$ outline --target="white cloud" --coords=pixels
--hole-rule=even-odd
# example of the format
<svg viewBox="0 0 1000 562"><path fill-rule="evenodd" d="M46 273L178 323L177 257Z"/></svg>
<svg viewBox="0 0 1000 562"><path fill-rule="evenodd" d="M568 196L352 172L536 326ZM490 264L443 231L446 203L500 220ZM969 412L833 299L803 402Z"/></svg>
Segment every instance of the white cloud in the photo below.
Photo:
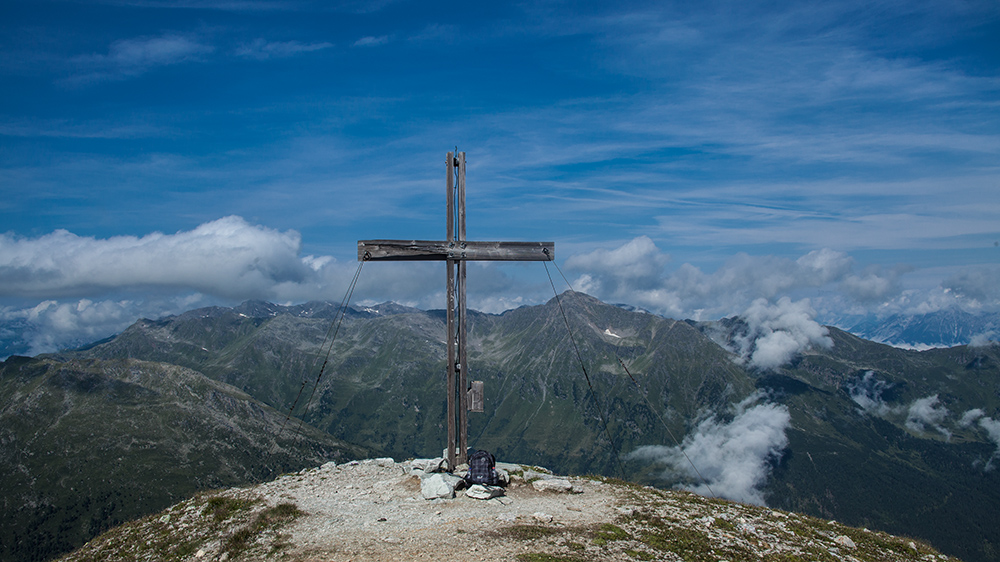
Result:
<svg viewBox="0 0 1000 562"><path fill-rule="evenodd" d="M959 422L960 427L966 428L977 422L986 433L989 438L998 447L991 457L985 467L986 472L992 470L994 460L1000 457L1000 421L987 417L982 409L976 408L968 411L964 413Z"/></svg>
<svg viewBox="0 0 1000 562"><path fill-rule="evenodd" d="M899 268L888 271L870 269L858 275L852 273L854 260L846 254L826 248L809 252L795 260L771 256L752 256L741 253L729 259L713 273L707 273L687 262L671 272L664 271L670 257L659 250L650 237L640 236L612 250L601 249L567 258L566 269L581 272L574 282L575 288L607 301L631 303L667 316L697 319L712 319L733 314L759 298L770 299L800 290L822 288L838 283L844 294L857 301L890 298L902 290L898 279L907 269Z"/></svg>
<svg viewBox="0 0 1000 562"><path fill-rule="evenodd" d="M901 275L913 270L908 267L899 267L887 270L877 266L866 269L862 274L853 274L845 276L841 284L841 288L844 292L855 300L861 302L882 302L902 292L902 286L900 280Z"/></svg>
<svg viewBox="0 0 1000 562"><path fill-rule="evenodd" d="M669 260L669 256L660 252L653 241L647 236L641 236L613 250L599 249L589 253L570 256L566 261L566 268L572 270L581 270L589 272L587 284L595 291L612 296L628 297L632 292L652 289L662 282L664 275L663 269Z"/></svg>
<svg viewBox="0 0 1000 562"><path fill-rule="evenodd" d="M290 57L298 54L318 51L333 47L332 43L326 42L304 43L296 41L268 41L260 37L251 42L241 45L236 51L236 55L261 60Z"/></svg>
<svg viewBox="0 0 1000 562"><path fill-rule="evenodd" d="M974 300L984 304L993 304L1000 303L1000 267L981 266L973 268L966 268L955 275L945 280L942 284L944 288L957 294Z"/></svg>
<svg viewBox="0 0 1000 562"><path fill-rule="evenodd" d="M815 312L809 305L808 299L795 302L784 296L778 302L773 304L763 299L757 299L739 317L747 324L744 331L737 330L732 339L733 351L750 366L762 369L775 369L788 362L795 356L813 346L829 348L834 344L826 329L814 320Z"/></svg>
<svg viewBox="0 0 1000 562"><path fill-rule="evenodd" d="M118 79L140 75L153 68L163 66L193 61L198 61L215 50L213 46L204 43L193 37L181 34L164 34L159 36L128 39L116 41L109 46L107 54L93 54L76 57L73 63L81 71L69 80L73 83L84 83L110 79Z"/></svg>
<svg viewBox="0 0 1000 562"><path fill-rule="evenodd" d="M61 230L32 239L0 233L0 298L21 302L39 298L41 304L0 309L0 338L7 342L18 339L35 354L83 344L120 332L139 316L153 317L184 312L177 306L231 305L243 300L259 299L282 303L344 299L355 273L361 273L351 303L378 303L390 300L422 309L445 308L445 267L441 262L371 262L360 271L358 262L341 262L330 256L300 255L300 234L291 230L283 232L250 223L232 215L174 234L153 233L141 237L123 236L102 239L83 237ZM469 282L468 305L476 311L499 312L552 296L548 284L526 282L491 264L477 264L467 269ZM15 325L24 324L22 336L9 334Z"/></svg>
<svg viewBox="0 0 1000 562"><path fill-rule="evenodd" d="M353 46L378 46L387 43L389 39L385 34L381 36L369 36L363 37L354 42Z"/></svg>
<svg viewBox="0 0 1000 562"><path fill-rule="evenodd" d="M939 397L936 393L935 395L915 400L908 409L905 426L913 432L923 433L927 431L928 426L944 435L949 440L952 433L941 424L948 417L949 412L945 406L940 404Z"/></svg>
<svg viewBox="0 0 1000 562"><path fill-rule="evenodd" d="M710 494L709 490L722 497L737 501L764 505L763 488L770 473L771 462L780 458L789 441L785 433L790 424L790 414L784 405L768 403L753 405L761 397L758 393L733 406L734 417L727 423L716 416L702 420L694 431L686 436L679 447L644 446L631 453L628 458L666 465L662 478L674 481L678 476L698 482L687 487L697 493Z"/></svg>
<svg viewBox="0 0 1000 562"><path fill-rule="evenodd" d="M248 223L240 217L231 216L203 224L192 230L169 235L154 233L141 237L124 236L102 239L77 236L63 229L31 240L0 234L0 296L41 297L92 296L105 291L163 289L186 292L193 291L228 298L265 298L275 294L275 287L282 283L304 283L315 273L299 256L300 235L293 231L281 232Z"/></svg>
<svg viewBox="0 0 1000 562"><path fill-rule="evenodd" d="M985 413L982 409L976 408L965 412L958 423L960 427L964 427L963 428L971 426L977 420L985 416Z"/></svg>
<svg viewBox="0 0 1000 562"><path fill-rule="evenodd" d="M985 467L986 472L993 469L993 460L997 459L1000 455L1000 421L987 417L983 417L979 419L979 424L987 433L990 439L996 444L998 448L994 453L990 460Z"/></svg>
<svg viewBox="0 0 1000 562"><path fill-rule="evenodd" d="M997 345L997 341L996 339L997 335L995 331L988 331L981 334L977 334L970 339L969 346L972 347L987 347L993 345Z"/></svg>
<svg viewBox="0 0 1000 562"><path fill-rule="evenodd" d="M882 393L892 387L891 383L878 379L874 371L867 371L862 377L848 383L847 389L852 400L861 407L865 413L883 417L894 410L882 399Z"/></svg>
<svg viewBox="0 0 1000 562"><path fill-rule="evenodd" d="M202 295L186 295L176 297L135 300L109 300L93 301L88 299L66 302L47 300L35 306L21 309L10 307L0 309L0 325L17 325L18 329L4 335L4 343L17 353L33 355L61 350L94 342L122 331L141 317L156 318L181 313L194 308L214 303Z"/></svg>

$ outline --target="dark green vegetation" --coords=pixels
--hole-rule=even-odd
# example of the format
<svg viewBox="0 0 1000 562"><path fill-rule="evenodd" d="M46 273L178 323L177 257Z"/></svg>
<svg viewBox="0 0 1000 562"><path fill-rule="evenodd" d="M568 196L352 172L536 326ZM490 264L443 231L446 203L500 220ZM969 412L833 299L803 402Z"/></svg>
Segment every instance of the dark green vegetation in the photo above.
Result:
<svg viewBox="0 0 1000 562"><path fill-rule="evenodd" d="M282 472L327 462L367 456L367 450L347 445L308 426L299 438L293 429L276 438L284 416L240 391L183 367L128 359L56 361L50 358L11 358L0 366L0 511L0 559L22 561L45 560L78 546L108 528L156 511L205 489L226 487L273 478Z"/></svg>
<svg viewBox="0 0 1000 562"><path fill-rule="evenodd" d="M703 324L676 321L607 305L583 295L566 293L561 298L596 396L590 392L556 301L498 315L470 313L470 378L486 381L486 413L470 415L470 445L493 451L499 459L547 466L559 473L620 475L618 459L642 445L676 445L671 436L686 436L705 411L725 413L729 405L759 390L790 410L789 445L773 468L764 492L770 505L856 525L924 538L940 549L971 561L995 559L1000 545L1000 477L989 467L997 447L978 424L959 425L962 414L975 408L994 419L1000 417L1000 357L997 346L912 352L879 345L831 328L832 349L809 351L775 373L743 368L719 343L740 328L737 321ZM247 303L234 309L204 309L157 321L141 320L117 337L90 348L32 360L10 359L4 367L5 386L15 365L67 365L86 360L98 368L135 358L231 385L271 408L286 412L303 389L295 414L331 436L400 458L440 455L445 441L444 362L444 314L389 305L374 311L353 309L344 322L321 378L322 345L334 311L328 303L283 307L263 303ZM948 413L936 427L907 428L907 410L914 401L935 395ZM628 478L663 486L676 483L659 468L622 460ZM73 450L72 439L49 443L21 441L7 450L38 456ZM88 434L77 436L81 447L99 452L100 435L133 436L128 427L96 431L81 422ZM867 384L875 386L869 397L877 407L864 411L850 395ZM180 498L171 479L153 479L140 482ZM106 498L63 488L65 495L106 505ZM18 401L13 392L4 394L6 413ZM192 448L212 437L196 436L187 445ZM58 476L50 476L45 485L59 489ZM621 369L619 358L627 365L636 383ZM43 418L22 422L37 429ZM634 539L645 536L620 525ZM602 419L607 421L612 440L604 433ZM26 505L8 494L10 505ZM112 403L125 394L107 394ZM259 462L268 456L252 449Z"/></svg>

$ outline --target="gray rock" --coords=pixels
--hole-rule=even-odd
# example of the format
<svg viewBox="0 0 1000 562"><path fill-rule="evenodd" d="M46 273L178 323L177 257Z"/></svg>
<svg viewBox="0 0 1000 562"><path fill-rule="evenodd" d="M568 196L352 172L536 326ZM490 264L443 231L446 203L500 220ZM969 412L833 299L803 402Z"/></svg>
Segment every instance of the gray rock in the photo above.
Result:
<svg viewBox="0 0 1000 562"><path fill-rule="evenodd" d="M504 469L496 468L496 473L499 481L499 485L505 487L509 485L511 480L508 472Z"/></svg>
<svg viewBox="0 0 1000 562"><path fill-rule="evenodd" d="M504 488L497 486L487 486L478 484L474 484L465 492L468 497L482 500L486 500L505 495L504 494Z"/></svg>
<svg viewBox="0 0 1000 562"><path fill-rule="evenodd" d="M556 478L552 475L547 473L540 472L530 469L526 469L523 473L523 478L526 482L530 482L543 479L551 479Z"/></svg>
<svg viewBox="0 0 1000 562"><path fill-rule="evenodd" d="M543 492L565 493L569 493L573 492L573 486L567 479L550 478L552 479L546 479L536 480L532 482L532 486L536 491Z"/></svg>
<svg viewBox="0 0 1000 562"><path fill-rule="evenodd" d="M855 549L856 545L850 537L843 535L838 536L834 539L837 544L848 548Z"/></svg>
<svg viewBox="0 0 1000 562"><path fill-rule="evenodd" d="M448 464L447 459L440 457L432 459L415 459L410 462L411 471L419 470L426 474L444 472L448 472Z"/></svg>
<svg viewBox="0 0 1000 562"><path fill-rule="evenodd" d="M429 500L436 499L449 499L455 497L455 490L460 484L464 482L462 479L446 473L434 473L421 478L421 493L424 498Z"/></svg>

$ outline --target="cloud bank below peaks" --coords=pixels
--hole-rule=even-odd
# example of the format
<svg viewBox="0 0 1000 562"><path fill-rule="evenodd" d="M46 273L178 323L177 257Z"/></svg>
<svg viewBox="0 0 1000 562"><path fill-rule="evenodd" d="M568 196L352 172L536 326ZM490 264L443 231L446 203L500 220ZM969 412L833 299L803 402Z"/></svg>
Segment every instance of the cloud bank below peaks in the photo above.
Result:
<svg viewBox="0 0 1000 562"><path fill-rule="evenodd" d="M762 489L770 474L772 463L779 459L788 445L786 432L791 420L788 409L784 405L769 403L756 403L763 397L759 392L733 406L731 420L727 422L715 415L703 419L694 430L686 436L680 446L672 447L658 445L641 447L629 454L628 459L665 466L661 478L670 481L680 479L695 482L682 487L703 495L715 495L735 501L765 505Z"/></svg>

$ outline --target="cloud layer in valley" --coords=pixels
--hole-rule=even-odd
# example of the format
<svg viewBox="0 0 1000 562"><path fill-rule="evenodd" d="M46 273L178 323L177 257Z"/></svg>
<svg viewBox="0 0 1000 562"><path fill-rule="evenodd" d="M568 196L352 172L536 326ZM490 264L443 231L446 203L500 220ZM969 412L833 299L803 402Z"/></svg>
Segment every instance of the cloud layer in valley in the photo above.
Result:
<svg viewBox="0 0 1000 562"><path fill-rule="evenodd" d="M683 480L689 482L684 487L703 495L715 495L736 501L765 505L765 498L762 490L770 474L772 463L779 459L788 445L786 433L791 421L788 409L783 405L771 403L758 403L763 395L755 394L733 406L732 418L728 421L715 415L703 419L679 446L643 446L629 454L628 458L634 461L652 463L665 466L661 476L666 481Z"/></svg>

